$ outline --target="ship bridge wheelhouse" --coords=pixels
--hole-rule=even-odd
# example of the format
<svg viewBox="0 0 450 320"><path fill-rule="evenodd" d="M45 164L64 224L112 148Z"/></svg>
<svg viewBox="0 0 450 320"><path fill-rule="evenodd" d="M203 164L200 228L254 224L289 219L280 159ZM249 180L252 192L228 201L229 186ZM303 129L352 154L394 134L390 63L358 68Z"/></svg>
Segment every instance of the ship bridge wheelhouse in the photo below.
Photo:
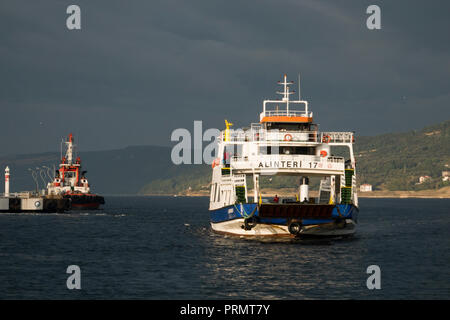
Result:
<svg viewBox="0 0 450 320"><path fill-rule="evenodd" d="M313 120L313 113L308 110L308 102L300 99L300 93L298 96L298 100L290 100L290 96L296 92L294 91L290 91L289 85L294 83L291 81L287 81L287 76L285 73L283 82L279 81L278 84L283 85L283 92L276 92L284 97L280 100L264 100L263 105L263 111L260 115L260 122L265 129L281 129L305 131L313 130L317 128L312 122ZM284 105L285 109L280 109L280 105Z"/></svg>
<svg viewBox="0 0 450 320"><path fill-rule="evenodd" d="M267 130L293 131L317 131L318 129L318 125L313 123L295 122L263 122L263 127Z"/></svg>

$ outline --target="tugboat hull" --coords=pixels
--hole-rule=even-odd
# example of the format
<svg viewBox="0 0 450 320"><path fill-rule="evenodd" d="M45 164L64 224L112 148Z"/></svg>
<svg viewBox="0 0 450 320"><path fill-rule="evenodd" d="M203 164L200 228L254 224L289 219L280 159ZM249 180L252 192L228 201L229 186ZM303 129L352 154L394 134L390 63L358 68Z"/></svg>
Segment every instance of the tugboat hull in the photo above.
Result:
<svg viewBox="0 0 450 320"><path fill-rule="evenodd" d="M88 194L72 194L70 195L66 195L65 198L70 198L71 200L71 209L80 210L94 210L99 209L101 205L105 204L104 197L96 195Z"/></svg>
<svg viewBox="0 0 450 320"><path fill-rule="evenodd" d="M81 203L77 204L72 204L71 209L80 210L87 210L91 209L95 210L99 209L100 205L100 203Z"/></svg>

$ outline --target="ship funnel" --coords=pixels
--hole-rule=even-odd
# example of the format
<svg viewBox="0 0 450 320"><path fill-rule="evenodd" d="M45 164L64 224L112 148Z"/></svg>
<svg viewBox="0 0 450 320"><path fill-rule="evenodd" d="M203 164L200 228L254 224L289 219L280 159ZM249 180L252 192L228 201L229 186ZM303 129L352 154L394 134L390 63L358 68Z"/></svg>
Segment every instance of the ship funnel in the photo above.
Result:
<svg viewBox="0 0 450 320"><path fill-rule="evenodd" d="M309 200L309 178L305 176L303 176L300 178L299 195L299 201L302 202L308 202Z"/></svg>

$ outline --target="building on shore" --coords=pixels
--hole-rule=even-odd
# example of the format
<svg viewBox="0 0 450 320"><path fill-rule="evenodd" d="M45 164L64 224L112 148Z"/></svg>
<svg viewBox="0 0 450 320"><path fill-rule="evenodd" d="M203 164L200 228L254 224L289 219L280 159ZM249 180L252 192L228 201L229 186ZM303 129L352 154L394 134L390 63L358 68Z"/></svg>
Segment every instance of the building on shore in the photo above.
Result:
<svg viewBox="0 0 450 320"><path fill-rule="evenodd" d="M450 171L442 171L442 181L450 181Z"/></svg>
<svg viewBox="0 0 450 320"><path fill-rule="evenodd" d="M360 191L363 192L372 192L372 185L370 184L363 184L361 185L360 186Z"/></svg>
<svg viewBox="0 0 450 320"><path fill-rule="evenodd" d="M427 176L421 176L420 175L418 184L421 184L427 181L430 181L431 179L431 177L426 175Z"/></svg>

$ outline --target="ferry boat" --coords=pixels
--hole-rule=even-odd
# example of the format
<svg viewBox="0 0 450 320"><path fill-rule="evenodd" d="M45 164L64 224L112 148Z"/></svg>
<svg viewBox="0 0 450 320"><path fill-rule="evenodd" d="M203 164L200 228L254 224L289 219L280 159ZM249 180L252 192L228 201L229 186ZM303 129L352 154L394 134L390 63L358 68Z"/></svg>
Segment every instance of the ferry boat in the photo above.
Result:
<svg viewBox="0 0 450 320"><path fill-rule="evenodd" d="M226 127L217 138L218 144L218 157L212 162L212 177L209 208L212 229L219 233L239 236L262 237L279 237L299 238L309 236L350 236L354 234L359 210L356 187L355 160L353 150L354 132L319 132L317 124L313 123L313 113L309 110L308 101L302 100L298 94L298 100L290 100L292 82L284 75L283 80L278 82L283 88L281 100L264 100L259 123L253 123L249 128L231 129L232 124L225 120ZM297 190L294 197L281 199L276 196L271 200L263 197L260 186L261 178L268 179L276 176L286 177L291 176L298 177L298 185L293 186ZM310 178L318 179L318 197L310 196L309 184ZM348 151L348 157L334 156L332 151L336 146ZM253 194L250 193L247 183L253 185Z"/></svg>
<svg viewBox="0 0 450 320"><path fill-rule="evenodd" d="M79 156L73 161L74 145L74 139L72 134L70 134L67 140L62 143L66 145L66 152L59 166L59 170L56 170L55 176L52 182L48 183L47 188L47 193L50 195L61 195L65 198L71 199L71 209L97 209L105 203L104 197L90 192L90 188L86 174L87 171L82 171L81 160Z"/></svg>

